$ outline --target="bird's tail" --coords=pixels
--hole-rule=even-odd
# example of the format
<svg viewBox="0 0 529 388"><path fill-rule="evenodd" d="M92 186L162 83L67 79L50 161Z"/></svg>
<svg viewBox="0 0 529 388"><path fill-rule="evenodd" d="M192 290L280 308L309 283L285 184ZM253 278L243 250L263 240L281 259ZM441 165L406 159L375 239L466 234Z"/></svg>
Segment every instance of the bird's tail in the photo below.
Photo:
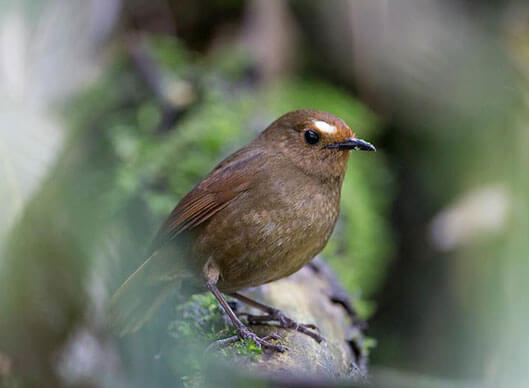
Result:
<svg viewBox="0 0 529 388"><path fill-rule="evenodd" d="M148 259L133 273L128 278L113 295L110 302L109 322L114 332L122 336L139 330L154 314L159 308L167 297L174 291L179 288L180 281L177 276L170 276L175 270L173 262L169 272L163 270L168 269L164 262L169 259L156 253Z"/></svg>

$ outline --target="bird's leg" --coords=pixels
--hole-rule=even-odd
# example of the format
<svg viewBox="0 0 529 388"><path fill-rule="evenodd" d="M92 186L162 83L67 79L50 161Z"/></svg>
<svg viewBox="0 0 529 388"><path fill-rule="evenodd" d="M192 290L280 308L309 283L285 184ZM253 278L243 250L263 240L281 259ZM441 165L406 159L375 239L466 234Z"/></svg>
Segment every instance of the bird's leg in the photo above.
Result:
<svg viewBox="0 0 529 388"><path fill-rule="evenodd" d="M314 324L302 324L294 321L279 310L261 303L253 300L239 293L232 293L231 296L246 304L254 307L266 313L266 315L257 316L249 314L245 314L248 319L248 322L254 324L260 324L272 321L277 321L282 328L293 329L309 336L316 340L319 344L325 338L312 330L319 330Z"/></svg>
<svg viewBox="0 0 529 388"><path fill-rule="evenodd" d="M208 349L215 346L221 346L230 343L235 342L238 338L243 339L250 339L259 347L269 350L283 352L288 349L282 345L274 345L269 342L270 339L279 339L278 335L274 334L261 338L249 330L238 318L229 305L216 285L220 275L220 271L214 260L209 258L203 268L203 272L206 279L206 286L216 298L234 325L237 331L237 336L217 341L210 345Z"/></svg>
<svg viewBox="0 0 529 388"><path fill-rule="evenodd" d="M281 352L283 352L288 349L282 345L274 345L267 341L270 339L280 339L276 334L262 338L251 332L239 319L228 304L215 283L217 282L207 281L207 288L211 291L218 301L236 328L238 337L242 339L251 339L258 347L262 347L263 349ZM224 343L230 343L235 341L237 337L219 341L224 341Z"/></svg>

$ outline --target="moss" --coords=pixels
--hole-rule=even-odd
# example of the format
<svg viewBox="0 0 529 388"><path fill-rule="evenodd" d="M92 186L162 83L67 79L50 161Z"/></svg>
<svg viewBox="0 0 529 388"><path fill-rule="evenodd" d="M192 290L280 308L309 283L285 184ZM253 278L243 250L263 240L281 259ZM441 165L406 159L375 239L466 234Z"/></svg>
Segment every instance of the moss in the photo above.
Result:
<svg viewBox="0 0 529 388"><path fill-rule="evenodd" d="M208 293L195 295L186 303L181 305L176 308L176 319L170 323L169 328L170 335L177 340L184 340L190 338L200 338L200 341L212 341L218 339L223 334L232 330L225 320L216 300L214 296Z"/></svg>
<svg viewBox="0 0 529 388"><path fill-rule="evenodd" d="M377 345L377 340L371 337L364 337L362 343L361 350L363 355L368 356L372 349L374 349Z"/></svg>
<svg viewBox="0 0 529 388"><path fill-rule="evenodd" d="M253 341L249 340L242 340L229 345L223 351L224 355L232 359L234 355L246 357L250 358L252 361L256 361L262 356L263 352L261 348L256 345Z"/></svg>
<svg viewBox="0 0 529 388"><path fill-rule="evenodd" d="M226 336L231 335L232 329L224 318L213 295L209 294L199 294L192 297L187 303L177 306L175 310L175 319L169 324L168 329L171 340L167 361L176 375L181 376L183 384L187 387L201 386L204 364L203 360L204 350L208 343Z"/></svg>
<svg viewBox="0 0 529 388"><path fill-rule="evenodd" d="M169 325L169 334L173 342L171 346L168 361L175 374L182 377L182 381L186 387L200 386L203 378L205 365L202 358L208 354L203 353L208 344L220 339L236 335L236 331L223 314L214 296L208 293L195 295L187 302L177 307L175 313L175 318ZM228 359L235 357L246 357L255 362L262 356L262 351L252 340L241 340L228 345L220 349L214 354L222 354ZM187 349L183 353L182 349Z"/></svg>

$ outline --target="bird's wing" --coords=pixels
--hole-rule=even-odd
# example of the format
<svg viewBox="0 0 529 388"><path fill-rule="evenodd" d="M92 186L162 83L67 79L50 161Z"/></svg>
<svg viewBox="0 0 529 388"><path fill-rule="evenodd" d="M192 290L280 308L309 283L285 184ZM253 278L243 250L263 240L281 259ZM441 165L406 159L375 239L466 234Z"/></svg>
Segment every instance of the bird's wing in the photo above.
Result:
<svg viewBox="0 0 529 388"><path fill-rule="evenodd" d="M111 299L109 320L112 326L122 335L138 330L156 311L173 289L177 289L182 280L189 275L182 260L175 260L178 251L177 247L166 243L185 231L193 228L207 220L226 206L241 193L249 189L255 178L255 174L263 164L262 153L258 150L245 148L224 160L199 184L179 202L159 231L152 245L150 257L124 282ZM171 250L176 247L176 251Z"/></svg>
<svg viewBox="0 0 529 388"><path fill-rule="evenodd" d="M227 206L233 199L250 187L255 177L255 170L253 166L259 165L262 154L259 150L247 150L243 149L222 162L199 184L178 203L162 226L153 242L152 251L158 249L165 243L172 240L183 232L199 225Z"/></svg>

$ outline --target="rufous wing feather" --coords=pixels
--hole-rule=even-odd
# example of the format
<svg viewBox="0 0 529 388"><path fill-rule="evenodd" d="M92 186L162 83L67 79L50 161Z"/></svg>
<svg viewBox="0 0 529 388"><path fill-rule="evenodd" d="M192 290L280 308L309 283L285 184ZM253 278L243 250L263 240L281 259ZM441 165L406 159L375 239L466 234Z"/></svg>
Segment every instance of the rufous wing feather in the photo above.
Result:
<svg viewBox="0 0 529 388"><path fill-rule="evenodd" d="M226 206L241 193L249 189L255 176L248 173L250 164L257 163L260 155L258 151L250 152L240 152L233 155L219 164L209 175L179 202L160 229L151 248L153 252L167 242L174 239L183 232L199 225L207 220Z"/></svg>
<svg viewBox="0 0 529 388"><path fill-rule="evenodd" d="M150 256L121 286L112 297L110 309L111 326L121 335L138 330L154 313L171 292L181 284L181 278L190 275L186 270L185 260L190 258L175 257L178 249L174 250L167 244L178 236L208 220L227 205L240 194L249 189L254 178L254 174L247 174L248 166L253 163L258 163L259 152L246 149L235 154L222 162L199 184L180 201L160 229L151 247Z"/></svg>

